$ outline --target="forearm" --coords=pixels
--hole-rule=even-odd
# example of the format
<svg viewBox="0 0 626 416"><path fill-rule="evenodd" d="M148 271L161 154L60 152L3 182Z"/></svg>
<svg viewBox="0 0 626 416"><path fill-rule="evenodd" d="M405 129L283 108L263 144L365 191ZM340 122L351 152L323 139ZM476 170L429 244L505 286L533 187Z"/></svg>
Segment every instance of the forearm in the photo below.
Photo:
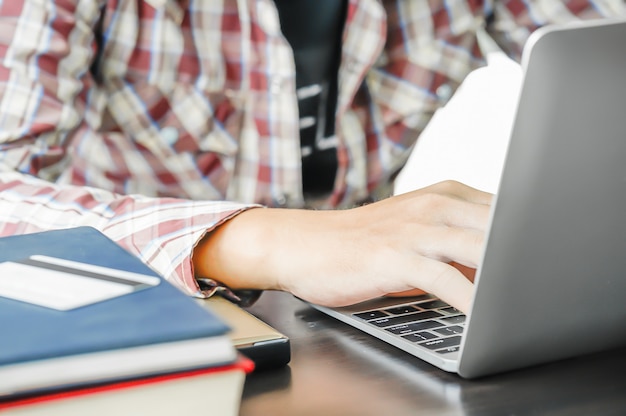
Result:
<svg viewBox="0 0 626 416"><path fill-rule="evenodd" d="M247 205L224 202L194 201L170 198L149 198L136 195L130 196L121 195L89 187L61 186L14 172L0 173L0 236L79 226L91 226L100 230L127 250L137 256L179 288L190 294L197 294L198 290L194 277L191 261L193 249L207 231L227 218L248 207Z"/></svg>

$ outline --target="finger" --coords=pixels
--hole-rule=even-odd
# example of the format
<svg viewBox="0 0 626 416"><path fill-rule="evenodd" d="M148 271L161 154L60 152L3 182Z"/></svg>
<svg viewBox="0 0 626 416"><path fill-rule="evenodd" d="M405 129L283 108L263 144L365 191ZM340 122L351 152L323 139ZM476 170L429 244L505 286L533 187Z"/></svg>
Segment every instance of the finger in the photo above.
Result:
<svg viewBox="0 0 626 416"><path fill-rule="evenodd" d="M460 271L451 265L433 260L427 260L424 264L423 271L426 273L420 277L421 282L415 285L436 296L452 306L460 310L466 314L470 312L470 307L473 296L474 286Z"/></svg>
<svg viewBox="0 0 626 416"><path fill-rule="evenodd" d="M456 181L450 180L446 181L440 182L432 186L432 190L439 193L455 197L455 198L482 205L491 205L493 198L493 194L486 192L477 189Z"/></svg>
<svg viewBox="0 0 626 416"><path fill-rule="evenodd" d="M484 231L488 223L490 215L490 206L488 205L473 203L461 200L450 199L446 201L446 205L435 213L437 220L446 225L479 230Z"/></svg>
<svg viewBox="0 0 626 416"><path fill-rule="evenodd" d="M464 186L461 192L460 197L468 202L472 202L477 204L486 205L491 205L493 201L493 194L476 189L468 186Z"/></svg>
<svg viewBox="0 0 626 416"><path fill-rule="evenodd" d="M481 259L484 246L484 233L476 230L450 227L432 227L432 231L429 238L421 240L420 252L431 259L448 262L455 262L473 268L477 267Z"/></svg>

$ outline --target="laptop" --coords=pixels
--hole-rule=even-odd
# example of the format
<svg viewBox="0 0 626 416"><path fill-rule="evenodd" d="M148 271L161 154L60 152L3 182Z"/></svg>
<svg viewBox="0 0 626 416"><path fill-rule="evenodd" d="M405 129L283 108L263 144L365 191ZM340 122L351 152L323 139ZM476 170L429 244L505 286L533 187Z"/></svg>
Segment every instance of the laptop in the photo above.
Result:
<svg viewBox="0 0 626 416"><path fill-rule="evenodd" d="M523 81L504 166L492 209L483 256L476 275L474 297L470 312L467 316L431 295L409 298L381 298L342 308L314 307L327 314L391 344L444 370L457 373L464 378L474 378L601 351L626 345L626 166L626 21L598 20L543 28L535 32L527 43L522 57Z"/></svg>

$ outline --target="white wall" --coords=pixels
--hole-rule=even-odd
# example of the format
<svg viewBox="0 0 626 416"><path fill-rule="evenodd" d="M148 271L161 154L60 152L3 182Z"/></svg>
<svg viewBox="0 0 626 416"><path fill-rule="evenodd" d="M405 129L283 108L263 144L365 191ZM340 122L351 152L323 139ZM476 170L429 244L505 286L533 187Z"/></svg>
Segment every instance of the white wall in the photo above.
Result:
<svg viewBox="0 0 626 416"><path fill-rule="evenodd" d="M487 54L488 65L471 73L446 105L438 111L420 138L407 164L397 178L394 189L395 194L402 193L448 179L458 180L476 188L493 193L497 190L502 166L507 146L521 82L521 67L499 51L492 51Z"/></svg>

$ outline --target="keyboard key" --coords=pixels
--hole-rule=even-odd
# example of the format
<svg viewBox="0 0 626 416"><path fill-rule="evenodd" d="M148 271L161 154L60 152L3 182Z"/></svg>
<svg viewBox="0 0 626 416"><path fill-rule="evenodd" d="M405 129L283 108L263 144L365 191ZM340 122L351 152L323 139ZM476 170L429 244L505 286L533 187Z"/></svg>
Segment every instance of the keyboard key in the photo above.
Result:
<svg viewBox="0 0 626 416"><path fill-rule="evenodd" d="M417 344L423 346L432 350L437 350L460 345L461 336L454 336L452 337L435 339L424 342Z"/></svg>
<svg viewBox="0 0 626 416"><path fill-rule="evenodd" d="M396 335L406 334L412 332L413 332L410 328L408 324L404 324L404 325L395 326L393 327L385 328L385 330L392 333Z"/></svg>
<svg viewBox="0 0 626 416"><path fill-rule="evenodd" d="M416 312L417 310L415 307L408 305L404 306L403 306L392 308L384 309L384 312L391 314L397 315Z"/></svg>
<svg viewBox="0 0 626 416"><path fill-rule="evenodd" d="M459 310L453 307L449 307L441 310L441 312L452 315L462 314L463 313Z"/></svg>
<svg viewBox="0 0 626 416"><path fill-rule="evenodd" d="M388 315L383 312L379 310L373 310L375 311L370 311L361 313L353 314L353 316L357 317L364 320L369 320L382 318L388 316Z"/></svg>
<svg viewBox="0 0 626 416"><path fill-rule="evenodd" d="M430 301L417 304L417 306L423 309L434 309L446 307L447 307L451 306L449 305L443 301L438 299L437 299Z"/></svg>
<svg viewBox="0 0 626 416"><path fill-rule="evenodd" d="M459 351L460 347L458 346L453 346L444 349L438 350L436 352L441 354L445 354L454 352Z"/></svg>
<svg viewBox="0 0 626 416"><path fill-rule="evenodd" d="M391 327L385 329L388 331L397 335L409 333L409 332L422 331L428 329L438 328L443 326L443 324L436 321L430 320L426 320L428 321L415 322L398 326Z"/></svg>
<svg viewBox="0 0 626 416"><path fill-rule="evenodd" d="M435 331L442 335L446 336L459 334L463 333L463 328L460 326L450 326L446 327L435 329Z"/></svg>
<svg viewBox="0 0 626 416"><path fill-rule="evenodd" d="M465 322L466 318L466 316L464 315L459 315L450 317L444 318L440 319L448 324L460 324Z"/></svg>
<svg viewBox="0 0 626 416"><path fill-rule="evenodd" d="M438 336L427 331L423 331L421 332L420 332L404 335L401 337L409 341L413 342L417 342L429 340L437 337Z"/></svg>
<svg viewBox="0 0 626 416"><path fill-rule="evenodd" d="M437 312L433 311L424 311L426 312L421 312L398 316L380 319L369 321L371 324L381 328L403 324L411 322L425 320L442 317L443 315Z"/></svg>

